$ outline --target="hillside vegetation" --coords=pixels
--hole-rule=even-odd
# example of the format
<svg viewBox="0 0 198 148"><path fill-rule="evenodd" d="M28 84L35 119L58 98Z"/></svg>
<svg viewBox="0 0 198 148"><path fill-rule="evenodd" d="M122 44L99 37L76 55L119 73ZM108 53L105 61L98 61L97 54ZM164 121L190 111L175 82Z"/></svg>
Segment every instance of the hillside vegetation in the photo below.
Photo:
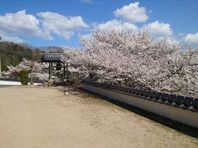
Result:
<svg viewBox="0 0 198 148"><path fill-rule="evenodd" d="M14 66L18 64L25 58L29 60L40 61L41 55L44 52L38 49L32 49L29 47L22 45L10 42L0 42L0 55L2 63L2 71L7 70L7 66L13 65Z"/></svg>

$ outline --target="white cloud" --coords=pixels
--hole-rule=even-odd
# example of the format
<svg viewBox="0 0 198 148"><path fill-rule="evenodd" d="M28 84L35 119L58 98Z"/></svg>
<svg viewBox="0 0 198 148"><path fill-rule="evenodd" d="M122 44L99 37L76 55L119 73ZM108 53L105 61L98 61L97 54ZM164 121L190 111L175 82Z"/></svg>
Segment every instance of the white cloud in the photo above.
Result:
<svg viewBox="0 0 198 148"><path fill-rule="evenodd" d="M85 34L79 34L80 42L83 40L90 39L91 38L93 34L92 33L89 33Z"/></svg>
<svg viewBox="0 0 198 148"><path fill-rule="evenodd" d="M87 28L88 26L83 20L81 16L68 17L61 15L57 13L51 12L41 12L37 14L41 19L42 24L46 34L47 34L52 37L52 34L55 34L64 37L65 39L69 39L74 33L75 30L81 28Z"/></svg>
<svg viewBox="0 0 198 148"><path fill-rule="evenodd" d="M130 23L124 22L114 19L115 20L106 21L108 22L100 24L95 28L98 29L99 29L107 31L118 30L118 31L127 30L136 30L137 28L135 25Z"/></svg>
<svg viewBox="0 0 198 148"><path fill-rule="evenodd" d="M189 44L193 45L197 45L198 47L198 33L193 34L191 33L187 34L184 38L184 41Z"/></svg>
<svg viewBox="0 0 198 148"><path fill-rule="evenodd" d="M37 37L43 36L42 32L39 27L39 20L35 17L32 15L28 14L27 15L25 10L21 10L23 11L19 11L16 13L7 13L4 15L0 15L0 31L3 32L4 32L4 34L20 35L31 36L39 36Z"/></svg>
<svg viewBox="0 0 198 148"><path fill-rule="evenodd" d="M88 26L83 20L81 16L66 17L57 13L49 12L41 12L36 15L38 16L35 16L31 14L27 14L25 10L22 10L15 13L7 13L3 15L0 15L0 35L2 38L2 40L4 40L16 42L24 42L24 40L28 37L35 37L45 39L53 39L53 35L55 34L59 36L66 38L64 39L69 39L75 32L76 29L89 27Z"/></svg>
<svg viewBox="0 0 198 148"><path fill-rule="evenodd" d="M120 17L124 19L126 21L130 21L128 22L134 23L145 22L148 18L148 17L146 13L146 9L143 7L139 7L139 2L134 2L136 3L132 3L128 5L123 6L122 8L118 9L115 10L114 13L116 17Z"/></svg>
<svg viewBox="0 0 198 148"><path fill-rule="evenodd" d="M157 21L150 23L144 26L145 29L148 30L149 34L150 32L152 36L157 37L172 36L173 32L171 28L170 24L166 23L158 22L160 21Z"/></svg>
<svg viewBox="0 0 198 148"><path fill-rule="evenodd" d="M15 35L10 35L0 30L0 34L1 40L0 41L7 41L19 43L23 43L25 41L19 37Z"/></svg>
<svg viewBox="0 0 198 148"><path fill-rule="evenodd" d="M92 0L81 0L81 2L86 3L88 3L91 4L95 2Z"/></svg>
<svg viewBox="0 0 198 148"><path fill-rule="evenodd" d="M120 20L114 19L115 20L111 20L104 23L99 24L95 23L92 23L91 26L92 29L88 32L84 34L79 34L80 40L81 41L85 39L89 39L91 38L93 34L91 32L94 30L99 30L97 29L109 32L114 30L117 31L126 31L131 30L136 31L138 29L137 26L136 26L133 24L126 22L124 22Z"/></svg>

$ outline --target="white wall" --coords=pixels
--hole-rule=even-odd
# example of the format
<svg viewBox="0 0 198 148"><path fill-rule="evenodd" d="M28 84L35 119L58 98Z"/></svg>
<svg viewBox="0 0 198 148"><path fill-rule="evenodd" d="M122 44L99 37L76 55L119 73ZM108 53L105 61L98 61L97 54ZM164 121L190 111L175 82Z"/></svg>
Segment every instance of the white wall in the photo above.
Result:
<svg viewBox="0 0 198 148"><path fill-rule="evenodd" d="M14 81L10 81L0 80L0 87L1 85L6 86L18 86L22 85L21 82ZM42 85L42 83L35 83L32 85ZM30 83L27 84L30 85Z"/></svg>
<svg viewBox="0 0 198 148"><path fill-rule="evenodd" d="M11 85L12 86L21 85L21 82L16 82L18 81L14 82L16 81L8 81L0 80L0 85Z"/></svg>
<svg viewBox="0 0 198 148"><path fill-rule="evenodd" d="M85 84L81 84L81 87L86 90L105 96L109 98L135 106L145 110L173 120L198 128L198 112L193 112L189 110L176 107L151 101L127 95L120 93L114 91L108 90L101 88L96 87L87 85Z"/></svg>

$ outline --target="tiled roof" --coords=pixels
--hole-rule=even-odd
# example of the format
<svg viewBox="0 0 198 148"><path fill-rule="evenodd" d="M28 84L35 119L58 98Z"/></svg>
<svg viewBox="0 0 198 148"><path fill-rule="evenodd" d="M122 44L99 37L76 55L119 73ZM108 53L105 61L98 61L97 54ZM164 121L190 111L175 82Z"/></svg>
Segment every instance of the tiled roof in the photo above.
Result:
<svg viewBox="0 0 198 148"><path fill-rule="evenodd" d="M53 53L50 53L42 55L41 60L43 62L62 62L61 59L61 58L63 55L64 54Z"/></svg>
<svg viewBox="0 0 198 148"><path fill-rule="evenodd" d="M157 103L160 103L177 107L184 109L190 110L196 112L198 112L198 100L197 98L193 98L191 97L178 95L165 93L150 91L139 90L131 88L123 87L117 85L101 83L90 81L83 80L82 83L99 87L106 89L107 89L121 93L128 95L137 97L141 99L145 99L149 101L153 101Z"/></svg>

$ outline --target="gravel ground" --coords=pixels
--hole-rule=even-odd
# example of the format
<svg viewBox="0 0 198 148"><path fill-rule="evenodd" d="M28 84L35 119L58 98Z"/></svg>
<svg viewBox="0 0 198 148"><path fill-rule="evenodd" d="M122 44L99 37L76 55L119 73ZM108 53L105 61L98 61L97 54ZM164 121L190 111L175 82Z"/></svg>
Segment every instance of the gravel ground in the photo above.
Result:
<svg viewBox="0 0 198 148"><path fill-rule="evenodd" d="M30 87L10 87L6 88L0 88L0 148L79 148L156 148L198 148L198 139L186 135L141 116L103 100L96 98L84 93L76 95L66 95L56 88Z"/></svg>

